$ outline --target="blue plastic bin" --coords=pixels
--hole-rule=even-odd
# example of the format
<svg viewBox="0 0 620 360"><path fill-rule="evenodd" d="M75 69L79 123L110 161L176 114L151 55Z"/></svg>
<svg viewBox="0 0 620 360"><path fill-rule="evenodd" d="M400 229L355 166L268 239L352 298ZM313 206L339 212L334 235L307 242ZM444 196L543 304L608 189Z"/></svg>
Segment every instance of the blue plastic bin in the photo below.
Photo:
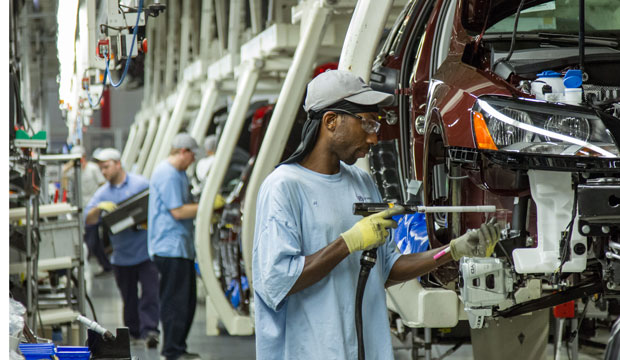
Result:
<svg viewBox="0 0 620 360"><path fill-rule="evenodd" d="M88 347L71 346L58 346L56 354L59 360L66 359L82 359L86 360L90 359L90 352Z"/></svg>
<svg viewBox="0 0 620 360"><path fill-rule="evenodd" d="M20 351L26 360L47 360L51 359L51 356L55 354L54 344L47 343L45 344L19 344Z"/></svg>

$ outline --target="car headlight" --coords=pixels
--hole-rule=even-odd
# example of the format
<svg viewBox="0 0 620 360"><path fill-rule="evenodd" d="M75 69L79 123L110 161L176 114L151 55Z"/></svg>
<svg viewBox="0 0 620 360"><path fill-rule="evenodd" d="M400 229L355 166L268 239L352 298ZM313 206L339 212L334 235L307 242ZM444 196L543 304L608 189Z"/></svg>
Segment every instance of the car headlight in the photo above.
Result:
<svg viewBox="0 0 620 360"><path fill-rule="evenodd" d="M476 143L479 149L495 150L539 154L547 154L572 156L620 157L620 152L613 138L601 119L594 112L571 106L560 106L534 100L518 99L495 97L480 97L472 110L472 122Z"/></svg>

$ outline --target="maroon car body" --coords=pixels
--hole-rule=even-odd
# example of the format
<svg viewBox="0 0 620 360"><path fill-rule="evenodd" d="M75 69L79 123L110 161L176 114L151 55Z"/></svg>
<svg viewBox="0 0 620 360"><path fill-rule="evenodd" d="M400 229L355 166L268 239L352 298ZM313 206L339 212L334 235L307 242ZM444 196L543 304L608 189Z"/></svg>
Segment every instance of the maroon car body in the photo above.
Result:
<svg viewBox="0 0 620 360"><path fill-rule="evenodd" d="M426 214L430 247L440 246L470 229L475 229L494 215L511 229L503 235L504 254L509 258L512 249L538 246L536 204L531 198L527 170L534 169L572 173L583 186L587 179L598 176L615 184L614 191L620 190L620 163L618 153L620 134L620 65L619 29L596 31L588 23L589 37L584 43L591 47L600 45L603 55L596 54L595 49L588 49L585 66L573 56L563 56L562 51L577 51L577 36L572 32L578 19L558 17L553 24L560 33L548 33L541 30L515 31L500 31L511 26L520 1L463 0L412 0L406 6L394 25L373 65L370 84L374 89L397 94L395 104L384 109L388 125L381 128L379 150L371 151L371 170L386 201L422 202L427 205L496 205L498 213ZM472 118L479 102L499 100L552 112L589 111L602 119L614 149L614 157L564 156L484 149L477 141ZM561 73L580 68L589 75L589 81L583 81L584 103L579 107L561 103L540 101L532 88L540 72L551 70ZM606 210L614 218L612 226L615 230L611 240L618 241L620 209L615 210L613 200L618 195L605 193L609 199ZM522 10L536 10L544 6L559 13L564 11L552 1L525 1ZM455 263L433 274L441 282L455 279L458 273ZM615 266L605 259L606 245L600 245L596 256L605 270L598 268L595 272L604 274ZM422 183L421 196L410 196L407 189L415 180ZM397 160L393 171L387 170L391 161L383 161L380 155L391 151ZM508 61L513 52L511 41L516 44L514 51L516 60ZM400 194L394 193L393 188L400 188ZM606 239L593 244L607 244ZM508 59L499 56L508 53Z"/></svg>

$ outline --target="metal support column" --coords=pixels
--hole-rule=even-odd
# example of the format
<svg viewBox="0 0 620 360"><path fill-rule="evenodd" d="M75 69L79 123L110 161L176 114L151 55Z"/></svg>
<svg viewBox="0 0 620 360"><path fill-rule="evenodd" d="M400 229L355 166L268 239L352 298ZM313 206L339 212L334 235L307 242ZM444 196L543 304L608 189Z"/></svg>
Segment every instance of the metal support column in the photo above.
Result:
<svg viewBox="0 0 620 360"><path fill-rule="evenodd" d="M152 88L147 104L148 106L152 106L156 104L161 95L162 73L162 66L165 59L165 45L166 37L164 36L166 29L166 16L161 16L160 20L154 22L153 26L155 27L154 32L154 37L152 53L151 55L153 59L153 77Z"/></svg>
<svg viewBox="0 0 620 360"><path fill-rule="evenodd" d="M182 6L180 40L179 59L179 65L177 78L179 82L183 77L183 72L187 66L190 62L189 58L190 36L190 29L192 25L191 8L191 0L182 0Z"/></svg>
<svg viewBox="0 0 620 360"><path fill-rule="evenodd" d="M202 144L207 132L214 114L216 102L219 95L218 86L215 80L208 79L203 90L201 104L199 111L190 133L192 137L196 140L198 144Z"/></svg>
<svg viewBox="0 0 620 360"><path fill-rule="evenodd" d="M122 164L126 167L127 158L129 154L129 150L132 146L135 139L136 134L137 130L137 119L138 117L136 115L136 119L134 122L130 127L128 137L124 147L122 151L121 160Z"/></svg>
<svg viewBox="0 0 620 360"><path fill-rule="evenodd" d="M425 360L432 360L432 351L431 353L432 347L432 332L431 328L424 328L424 340L425 356Z"/></svg>
<svg viewBox="0 0 620 360"><path fill-rule="evenodd" d="M200 59L205 65L209 62L209 58L214 56L210 55L211 46L213 41L214 27L214 10L212 1L202 1L202 13L200 25L201 26L200 33Z"/></svg>
<svg viewBox="0 0 620 360"><path fill-rule="evenodd" d="M175 88L174 80L174 76L179 65L177 61L179 52L177 48L177 35L179 18L178 13L179 1L172 1L167 3L168 7L167 39L165 44L166 48L166 58L164 82L165 89L169 91Z"/></svg>
<svg viewBox="0 0 620 360"><path fill-rule="evenodd" d="M213 211L213 203L222 183L245 120L245 115L248 109L251 97L255 90L259 75L259 69L253 60L242 64L237 87L238 91L236 95L221 137L221 141L217 149L212 167L207 177L205 186L200 199L196 224L196 250L202 276L205 286L209 291L209 296L213 303L228 332L232 335L249 335L253 333L253 320L248 316L241 316L234 309L226 297L214 272L210 228Z"/></svg>
<svg viewBox="0 0 620 360"><path fill-rule="evenodd" d="M81 159L76 159L74 167L74 192L75 204L77 207L78 239L83 240L84 236L83 209L81 189ZM80 241L77 247L78 263L78 275L77 273L78 283L77 285L78 289L78 312L83 315L85 315L85 291L84 262L85 258L83 248L82 241ZM86 340L86 328L81 322L79 325L79 344L85 344ZM71 279L68 278L66 283L70 283ZM69 277L73 269L69 269Z"/></svg>
<svg viewBox="0 0 620 360"><path fill-rule="evenodd" d="M250 16L251 22L252 34L255 35L259 34L263 29L263 25L262 20L263 22L262 9L262 0L249 0L249 6Z"/></svg>
<svg viewBox="0 0 620 360"><path fill-rule="evenodd" d="M153 170L157 164L157 159L159 151L164 138L166 137L166 131L169 121L170 115L168 110L164 105L161 115L154 141L152 145L151 150L148 154L148 158L142 175L149 178Z"/></svg>
<svg viewBox="0 0 620 360"><path fill-rule="evenodd" d="M150 104L152 92L153 78L154 63L153 52L153 47L150 52L145 53L144 77L143 98L141 105L141 109L145 109L146 105ZM152 48L152 39L154 39L155 28L154 24L150 23L146 28L146 38L149 44ZM137 115L134 123L138 121L138 117Z"/></svg>
<svg viewBox="0 0 620 360"><path fill-rule="evenodd" d="M188 101L191 91L191 87L188 81L183 81L180 87L178 95L176 98L175 106L170 116L168 123L163 132L164 136L161 141L154 150L157 155L155 161L153 168L160 162L167 157L170 152L172 141L175 135L178 133L183 122L185 112L187 107Z"/></svg>
<svg viewBox="0 0 620 360"><path fill-rule="evenodd" d="M36 286L36 282L33 284L31 277L33 277L33 268L32 245L32 230L31 207L32 195L28 195L25 208L26 212L25 219L26 217L26 294L27 298L26 302L27 314L27 322L29 327L32 331L36 331L36 320L34 315L36 312L33 308L34 303L33 298L33 285ZM35 278L36 280L36 273Z"/></svg>
<svg viewBox="0 0 620 360"><path fill-rule="evenodd" d="M155 114L148 122L148 125L144 141L140 150L139 151L138 158L136 164L135 172L138 174L143 174L146 163L150 153L154 138L155 138L158 125L158 118Z"/></svg>
<svg viewBox="0 0 620 360"><path fill-rule="evenodd" d="M225 52L227 43L228 33L227 28L228 30L228 18L226 10L226 0L214 0L215 18L215 22L217 27L219 55L218 57L223 56Z"/></svg>
<svg viewBox="0 0 620 360"><path fill-rule="evenodd" d="M564 326L564 318L555 318L555 331L556 331L554 339L554 360L560 360L561 358L562 345L562 341Z"/></svg>
<svg viewBox="0 0 620 360"><path fill-rule="evenodd" d="M137 128L135 136L132 147L128 149L129 152L123 165L126 169L130 170L136 163L141 148L143 144L147 128L147 123L146 119L140 119L137 123Z"/></svg>
<svg viewBox="0 0 620 360"><path fill-rule="evenodd" d="M569 334L570 334L574 331L576 334L575 336L569 344L569 349L566 351L570 351L571 354L570 359L574 360L578 360L579 354L579 319L577 318L573 318L571 319L570 320L570 330ZM585 312L585 307L584 310Z"/></svg>
<svg viewBox="0 0 620 360"><path fill-rule="evenodd" d="M242 23L241 18L242 10L244 6L244 3L242 4L241 0L230 0L229 5L229 14L228 43L228 51L231 56L233 67L237 66L240 61L240 36Z"/></svg>
<svg viewBox="0 0 620 360"><path fill-rule="evenodd" d="M242 248L244 259L246 275L251 286L253 277L251 272L256 200L259 188L265 178L274 168L280 159L285 146L297 112L302 99L307 80L310 76L318 48L322 40L331 9L323 7L317 1L310 10L308 16L303 18L308 24L302 27L303 31L290 68L284 81L279 97L282 101L277 102L263 141L263 145L259 151L252 175L248 184L243 211L244 217L242 227Z"/></svg>

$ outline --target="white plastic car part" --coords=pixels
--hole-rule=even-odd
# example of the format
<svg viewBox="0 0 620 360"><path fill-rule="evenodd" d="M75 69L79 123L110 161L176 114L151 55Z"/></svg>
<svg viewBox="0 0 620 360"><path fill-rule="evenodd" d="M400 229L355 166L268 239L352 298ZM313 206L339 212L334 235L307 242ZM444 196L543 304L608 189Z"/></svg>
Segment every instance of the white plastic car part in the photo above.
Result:
<svg viewBox="0 0 620 360"><path fill-rule="evenodd" d="M404 324L409 327L414 328L436 328L453 327L457 325L459 318L459 308L461 306L457 295L455 291L439 288L426 289L416 280L412 280L401 284L393 286L387 289L387 305L389 309L399 314Z"/></svg>
<svg viewBox="0 0 620 360"><path fill-rule="evenodd" d="M561 251L560 244L562 235L571 219L574 194L574 190L571 185L571 172L557 172L537 170L528 170L532 198L536 204L537 212L537 222L538 244L537 248L523 248L515 249L512 254L516 271L520 273L552 273L559 269L561 262ZM572 237L570 243L570 258L562 267L562 272L581 272L586 268L587 251L575 251L575 249L587 249L587 240L579 234L577 227L578 219L576 218L573 225Z"/></svg>

